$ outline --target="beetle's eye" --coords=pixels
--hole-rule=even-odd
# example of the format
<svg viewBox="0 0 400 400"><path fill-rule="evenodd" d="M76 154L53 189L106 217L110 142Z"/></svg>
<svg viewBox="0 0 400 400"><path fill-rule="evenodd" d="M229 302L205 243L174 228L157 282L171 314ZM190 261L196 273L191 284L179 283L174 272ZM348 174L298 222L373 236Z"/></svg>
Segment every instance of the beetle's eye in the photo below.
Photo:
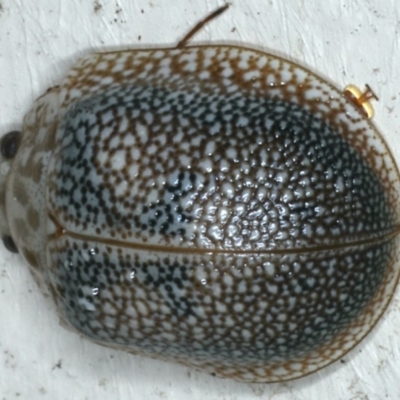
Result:
<svg viewBox="0 0 400 400"><path fill-rule="evenodd" d="M14 253L18 253L18 249L16 246L14 241L11 236L3 236L2 241L3 239L3 243L7 250Z"/></svg>
<svg viewBox="0 0 400 400"><path fill-rule="evenodd" d="M13 159L17 151L19 144L21 135L21 131L11 131L2 137L1 142L0 148L1 154L5 159Z"/></svg>

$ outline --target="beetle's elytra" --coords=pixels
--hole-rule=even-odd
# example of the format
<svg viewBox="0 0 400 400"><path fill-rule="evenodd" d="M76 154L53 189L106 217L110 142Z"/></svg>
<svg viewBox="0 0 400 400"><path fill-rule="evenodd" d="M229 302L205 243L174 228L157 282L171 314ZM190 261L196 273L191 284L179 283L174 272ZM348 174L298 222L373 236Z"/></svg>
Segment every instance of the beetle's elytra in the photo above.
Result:
<svg viewBox="0 0 400 400"><path fill-rule="evenodd" d="M356 102L304 67L267 53L239 46L217 45L183 47L135 50L91 54L79 61L60 84L39 97L25 118L21 134L13 132L1 144L1 170L0 233L11 250L18 248L43 290L51 293L63 319L93 341L140 354L181 362L220 376L244 381L271 382L304 376L338 359L361 340L377 322L393 294L399 275L399 171L384 140Z"/></svg>

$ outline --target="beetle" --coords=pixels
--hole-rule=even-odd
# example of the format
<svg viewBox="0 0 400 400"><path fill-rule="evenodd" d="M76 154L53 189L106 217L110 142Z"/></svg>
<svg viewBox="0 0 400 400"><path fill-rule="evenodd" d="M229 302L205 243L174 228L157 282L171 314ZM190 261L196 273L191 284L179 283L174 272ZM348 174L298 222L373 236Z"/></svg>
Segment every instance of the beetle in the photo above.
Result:
<svg viewBox="0 0 400 400"><path fill-rule="evenodd" d="M372 90L361 92L351 86L343 92L304 67L263 51L232 45L186 46L191 36L206 23L226 10L224 5L195 26L175 48L129 50L90 54L77 63L61 83L36 100L24 119L22 131L6 134L1 141L0 210L0 232L7 249L20 252L42 290L53 298L65 323L94 342L135 353L182 363L222 377L251 382L283 381L307 375L342 357L372 329L390 301L399 277L399 172L392 155L380 133L370 121Z"/></svg>

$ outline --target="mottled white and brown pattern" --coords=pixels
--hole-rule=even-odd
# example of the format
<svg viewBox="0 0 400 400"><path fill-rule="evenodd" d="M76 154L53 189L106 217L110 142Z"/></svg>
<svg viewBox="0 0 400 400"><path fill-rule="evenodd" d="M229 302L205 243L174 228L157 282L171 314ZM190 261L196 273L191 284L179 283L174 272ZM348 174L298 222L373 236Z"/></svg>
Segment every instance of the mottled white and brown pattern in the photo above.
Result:
<svg viewBox="0 0 400 400"><path fill-rule="evenodd" d="M221 45L166 49L136 50L91 54L79 62L60 85L44 95L25 118L22 143L7 179L5 207L10 233L44 289L52 294L63 318L78 331L97 342L136 353L178 361L224 377L253 382L270 382L295 378L308 374L340 358L370 331L388 304L399 277L399 171L382 137L357 106L333 86L302 67L272 55L246 48Z"/></svg>

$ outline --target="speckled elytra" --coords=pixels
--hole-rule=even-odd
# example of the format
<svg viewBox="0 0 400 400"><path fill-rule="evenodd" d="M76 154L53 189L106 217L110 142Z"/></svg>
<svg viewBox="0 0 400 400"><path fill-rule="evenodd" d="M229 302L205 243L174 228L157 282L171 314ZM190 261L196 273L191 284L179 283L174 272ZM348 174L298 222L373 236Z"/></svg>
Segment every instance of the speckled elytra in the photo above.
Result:
<svg viewBox="0 0 400 400"><path fill-rule="evenodd" d="M254 49L227 45L186 46L188 39L200 26L227 8L222 7L195 27L176 48L143 49L89 54L76 64L61 83L38 98L24 120L22 130L5 135L1 143L1 171L0 232L8 249L20 251L43 291L51 294L63 319L77 331L96 342L135 353L180 362L222 377L254 382L270 382L297 378L315 371L337 359L353 347L374 327L393 294L399 275L399 172L385 141L367 117L373 113L368 101L373 92L362 93L351 87L344 93L303 67L279 57Z"/></svg>

